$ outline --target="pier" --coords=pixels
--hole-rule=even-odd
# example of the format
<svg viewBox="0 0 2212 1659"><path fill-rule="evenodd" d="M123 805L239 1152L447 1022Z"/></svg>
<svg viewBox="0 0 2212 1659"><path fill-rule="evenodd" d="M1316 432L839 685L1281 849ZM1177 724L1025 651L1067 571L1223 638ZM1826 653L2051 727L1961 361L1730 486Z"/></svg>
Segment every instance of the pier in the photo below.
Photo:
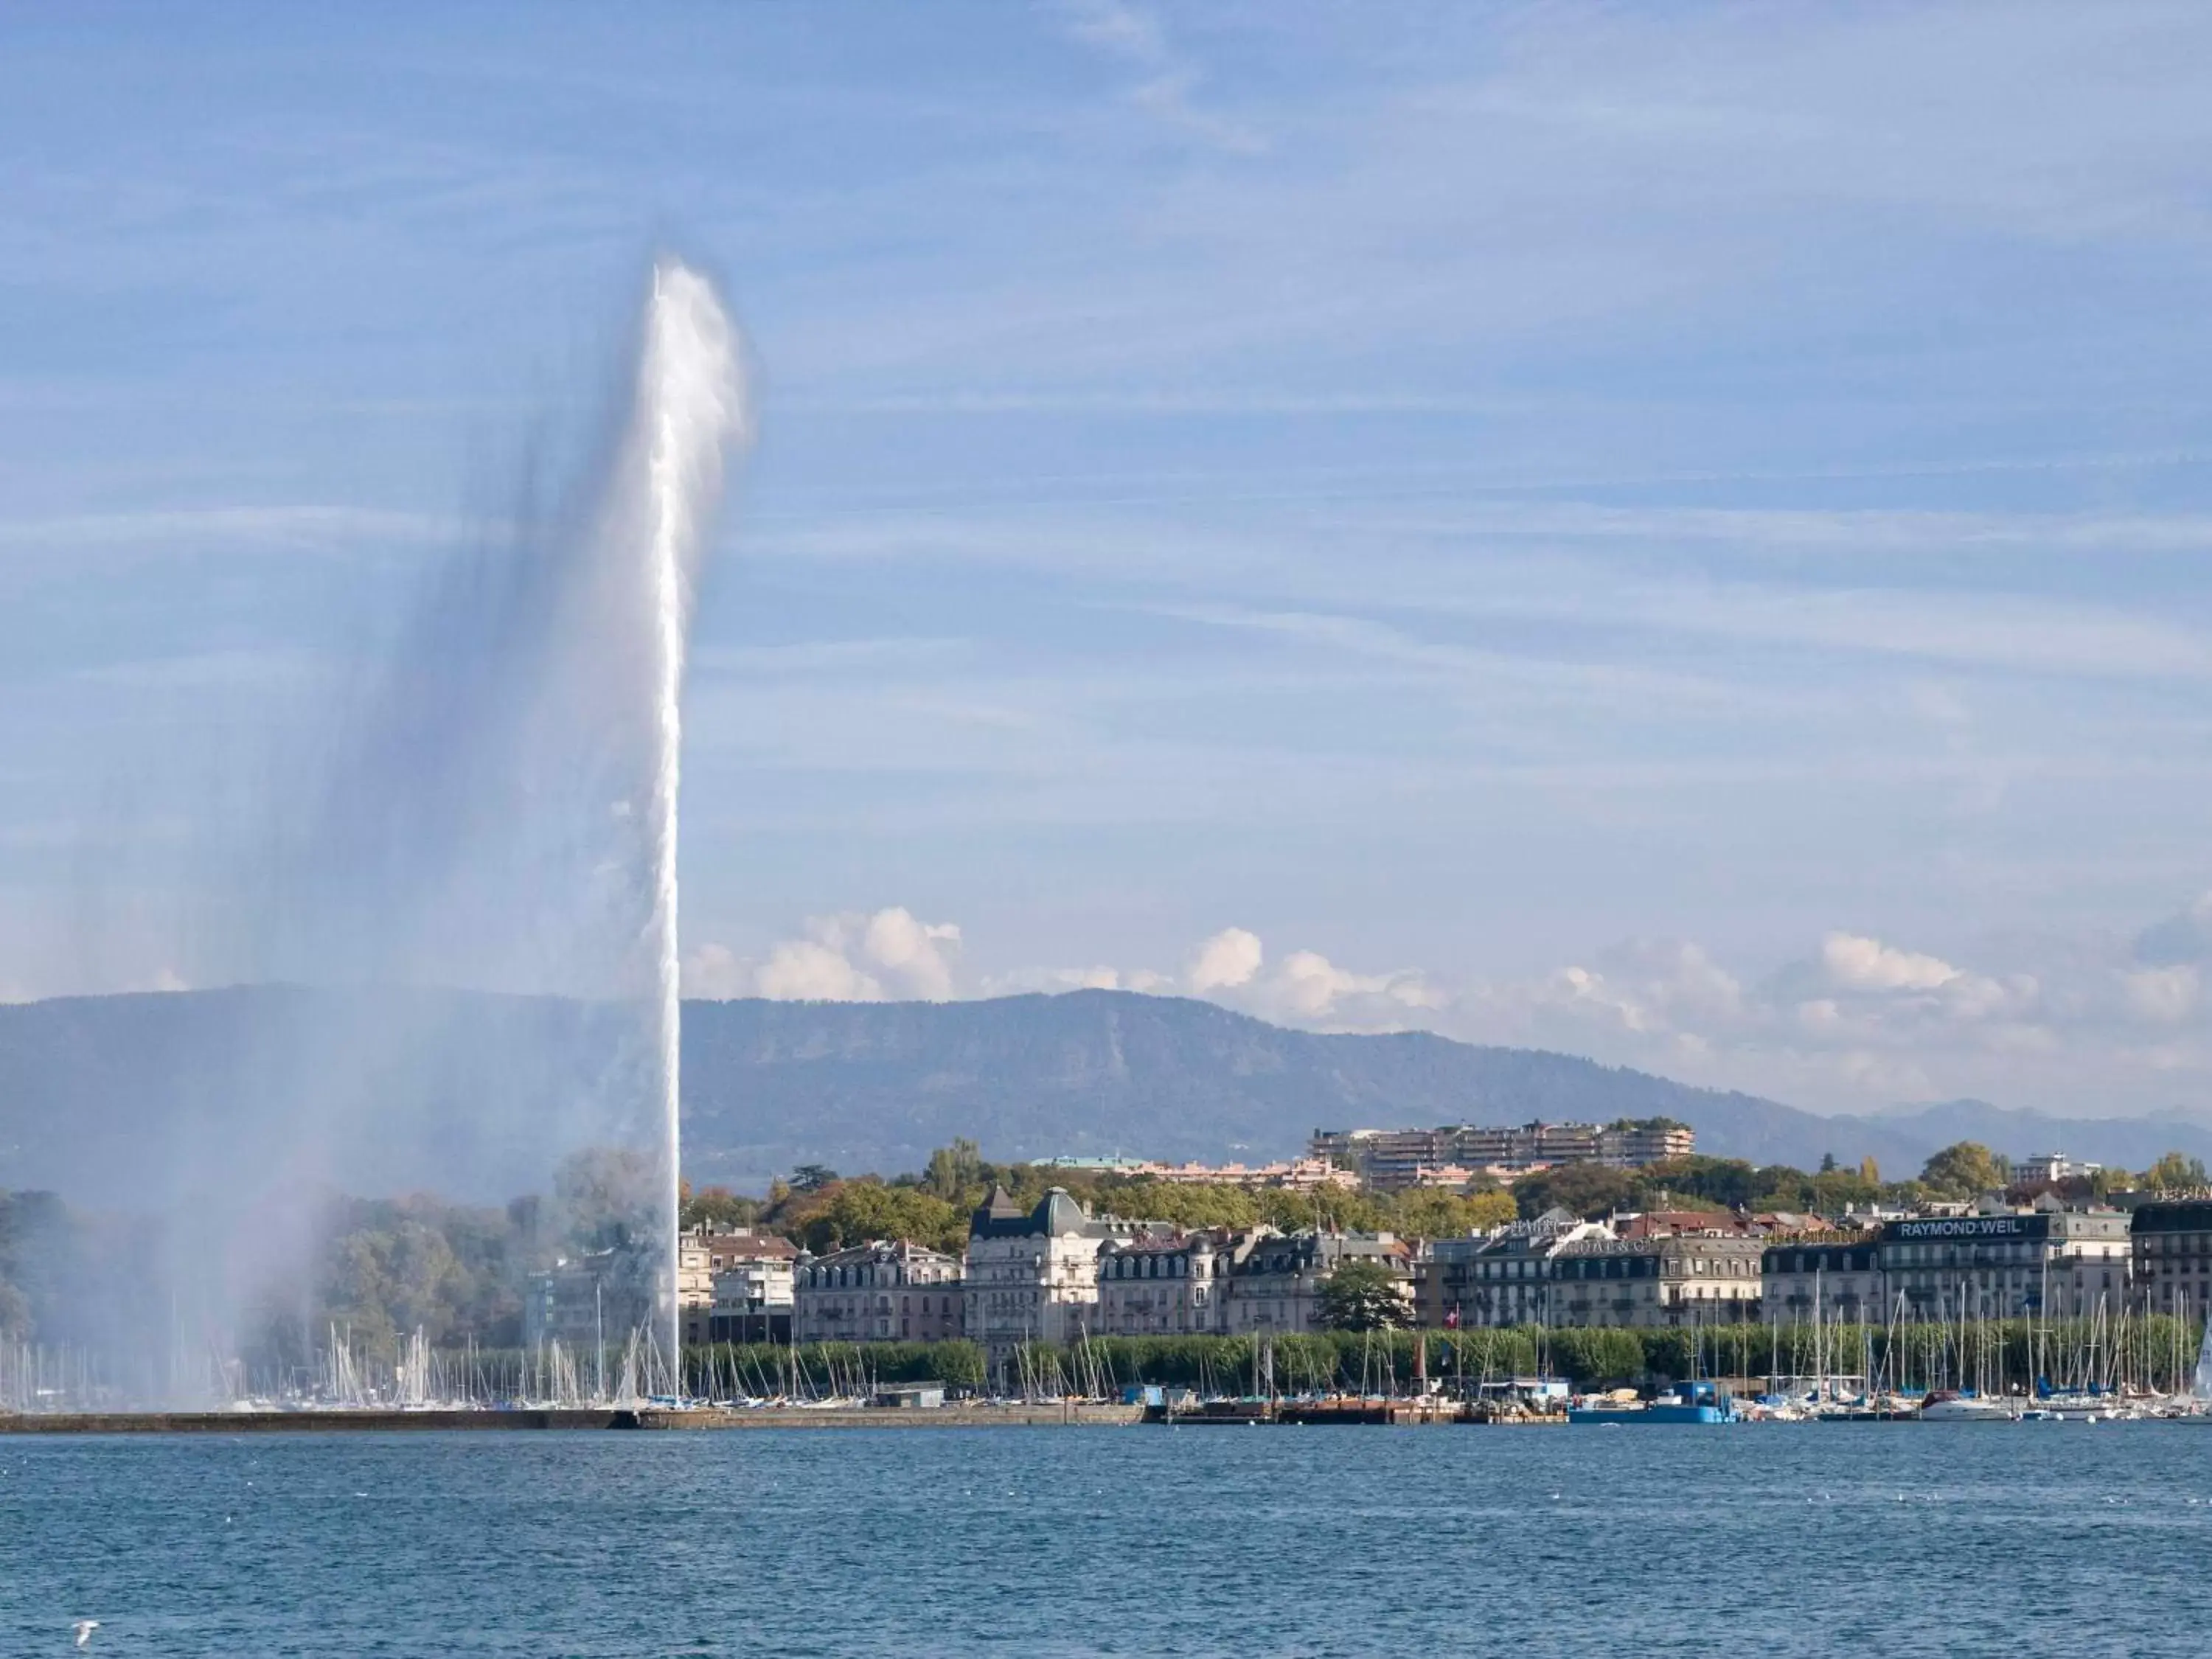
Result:
<svg viewBox="0 0 2212 1659"><path fill-rule="evenodd" d="M755 1410L595 1407L574 1408L151 1412L0 1413L0 1434L64 1435L536 1431L695 1431L759 1429L868 1429L1118 1426L1141 1421L1142 1407L1095 1402L954 1406L927 1409L772 1407Z"/></svg>

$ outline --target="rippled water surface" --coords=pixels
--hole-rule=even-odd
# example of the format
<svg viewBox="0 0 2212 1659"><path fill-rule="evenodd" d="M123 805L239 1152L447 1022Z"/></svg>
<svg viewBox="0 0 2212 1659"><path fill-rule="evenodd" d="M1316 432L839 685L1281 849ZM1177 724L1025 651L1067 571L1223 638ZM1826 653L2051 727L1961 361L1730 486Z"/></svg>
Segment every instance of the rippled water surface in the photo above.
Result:
<svg viewBox="0 0 2212 1659"><path fill-rule="evenodd" d="M0 1654L68 1653L73 1619L100 1619L94 1653L175 1656L722 1655L2204 1655L2212 1638L2212 1425L2035 1424L1549 1430L1130 1429L0 1438Z"/></svg>

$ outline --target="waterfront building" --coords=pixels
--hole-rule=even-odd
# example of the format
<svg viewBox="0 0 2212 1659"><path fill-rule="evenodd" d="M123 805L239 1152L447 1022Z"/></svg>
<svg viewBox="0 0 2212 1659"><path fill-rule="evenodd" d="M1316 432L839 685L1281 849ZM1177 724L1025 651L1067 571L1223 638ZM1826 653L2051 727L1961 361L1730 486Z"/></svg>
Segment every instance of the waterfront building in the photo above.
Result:
<svg viewBox="0 0 2212 1659"><path fill-rule="evenodd" d="M1414 1278L1413 1248L1388 1232L1367 1233L1308 1231L1288 1234L1265 1234L1256 1238L1241 1257L1230 1261L1227 1330L1231 1334L1304 1333L1326 1329L1322 1292L1329 1278L1344 1264L1356 1261L1377 1262L1387 1269L1405 1296L1410 1314Z"/></svg>
<svg viewBox="0 0 2212 1659"><path fill-rule="evenodd" d="M1741 1225L1717 1224L1698 1230L1647 1231L1632 1236L1609 1237L1589 1235L1571 1241L1542 1259L1551 1280L1550 1323L1566 1326L1650 1328L1743 1322L1756 1319L1760 1306L1762 1243ZM1708 1217L1707 1220L1724 1224L1734 1218Z"/></svg>
<svg viewBox="0 0 2212 1659"><path fill-rule="evenodd" d="M1107 1218L1096 1218L1063 1188L1054 1188L1032 1208L1024 1208L1000 1185L972 1216L963 1274L966 1334L983 1345L994 1375L1001 1373L1022 1343L1073 1341L1097 1330L1098 1295L1097 1266L1100 1251L1108 1243L1135 1237L1144 1229Z"/></svg>
<svg viewBox="0 0 2212 1659"><path fill-rule="evenodd" d="M1688 1127L1663 1119L1619 1121L1610 1125L1534 1121L1520 1126L1455 1125L1428 1129L1316 1130L1310 1142L1310 1156L1358 1172L1367 1185L1383 1191L1436 1183L1442 1171L1521 1173L1556 1164L1595 1163L1620 1168L1638 1168L1693 1154L1695 1134Z"/></svg>
<svg viewBox="0 0 2212 1659"><path fill-rule="evenodd" d="M2129 1296L2130 1217L2113 1210L2069 1210L2039 1206L2036 1209L1911 1218L1890 1222L1882 1228L1878 1252L1886 1306L1915 1318L2071 1316L2121 1309Z"/></svg>
<svg viewBox="0 0 2212 1659"><path fill-rule="evenodd" d="M706 1224L688 1231L679 1237L679 1280L685 1342L788 1341L793 1306L793 1272L799 1251L787 1239L767 1231Z"/></svg>
<svg viewBox="0 0 2212 1659"><path fill-rule="evenodd" d="M1760 1306L1765 1322L1782 1325L1842 1322L1882 1322L1888 1312L1880 1267L1878 1242L1871 1237L1847 1238L1808 1238L1768 1244L1760 1257Z"/></svg>
<svg viewBox="0 0 2212 1659"><path fill-rule="evenodd" d="M1613 1238L1613 1229L1606 1223L1583 1220L1565 1209L1555 1208L1534 1218L1520 1220L1468 1241L1440 1241L1432 1249L1426 1301L1434 1318L1425 1310L1423 1322L1504 1328L1522 1324L1553 1322L1550 1305L1553 1259L1569 1246L1582 1240Z"/></svg>
<svg viewBox="0 0 2212 1659"><path fill-rule="evenodd" d="M653 1316L653 1268L659 1264L665 1285L665 1254L656 1262L647 1252L609 1249L559 1260L551 1269L529 1276L524 1298L523 1338L526 1347L556 1341L572 1353L605 1347L619 1355L635 1332L651 1329Z"/></svg>
<svg viewBox="0 0 2212 1659"><path fill-rule="evenodd" d="M2154 1200L2138 1205L2130 1219L2131 1273L2144 1310L2202 1319L2212 1307L2212 1199L2197 1198L2180 1200Z"/></svg>
<svg viewBox="0 0 2212 1659"><path fill-rule="evenodd" d="M677 1247L677 1281L678 1304L684 1317L687 1341L695 1313L703 1319L704 1310L712 1302L712 1273L707 1253L698 1242L694 1231L678 1234Z"/></svg>
<svg viewBox="0 0 2212 1659"><path fill-rule="evenodd" d="M686 1317L686 1342L788 1344L792 1340L796 1303L791 1285L792 1266L783 1265L784 1294L781 1301L769 1300L768 1277L751 1267L742 1267L715 1275L714 1298L707 1310L702 1328L695 1330L691 1318Z"/></svg>
<svg viewBox="0 0 2212 1659"><path fill-rule="evenodd" d="M799 1342L906 1340L934 1341L961 1336L965 1323L962 1261L947 1254L902 1241L873 1241L814 1257L801 1257L795 1268L792 1336Z"/></svg>
<svg viewBox="0 0 2212 1659"><path fill-rule="evenodd" d="M1097 1257L1098 1308L1093 1330L1097 1334L1138 1336L1223 1333L1226 1331L1230 1268L1267 1234L1266 1231L1238 1236L1219 1230L1143 1234L1104 1243Z"/></svg>

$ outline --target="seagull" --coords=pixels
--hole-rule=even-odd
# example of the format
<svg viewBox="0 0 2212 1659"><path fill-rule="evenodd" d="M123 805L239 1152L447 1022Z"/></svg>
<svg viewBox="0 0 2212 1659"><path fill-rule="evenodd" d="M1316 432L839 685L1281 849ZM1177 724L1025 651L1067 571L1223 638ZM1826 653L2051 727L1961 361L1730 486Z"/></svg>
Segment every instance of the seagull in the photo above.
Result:
<svg viewBox="0 0 2212 1659"><path fill-rule="evenodd" d="M73 1627L75 1647L80 1650L88 1648L94 1632L100 1627L100 1620L84 1619L75 1621Z"/></svg>

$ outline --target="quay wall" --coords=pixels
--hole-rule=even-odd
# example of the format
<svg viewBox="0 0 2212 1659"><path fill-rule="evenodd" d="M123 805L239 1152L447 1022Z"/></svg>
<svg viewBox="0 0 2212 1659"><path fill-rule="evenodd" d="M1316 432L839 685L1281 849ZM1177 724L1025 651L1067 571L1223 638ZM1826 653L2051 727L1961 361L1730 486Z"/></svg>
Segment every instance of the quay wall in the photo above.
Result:
<svg viewBox="0 0 2212 1659"><path fill-rule="evenodd" d="M74 1435L681 1430L828 1428L942 1428L1006 1426L1100 1426L1133 1424L1142 1419L1142 1407L1094 1404L1023 1406L958 1406L927 1409L766 1409L751 1411L589 1409L483 1410L0 1413L0 1433Z"/></svg>

